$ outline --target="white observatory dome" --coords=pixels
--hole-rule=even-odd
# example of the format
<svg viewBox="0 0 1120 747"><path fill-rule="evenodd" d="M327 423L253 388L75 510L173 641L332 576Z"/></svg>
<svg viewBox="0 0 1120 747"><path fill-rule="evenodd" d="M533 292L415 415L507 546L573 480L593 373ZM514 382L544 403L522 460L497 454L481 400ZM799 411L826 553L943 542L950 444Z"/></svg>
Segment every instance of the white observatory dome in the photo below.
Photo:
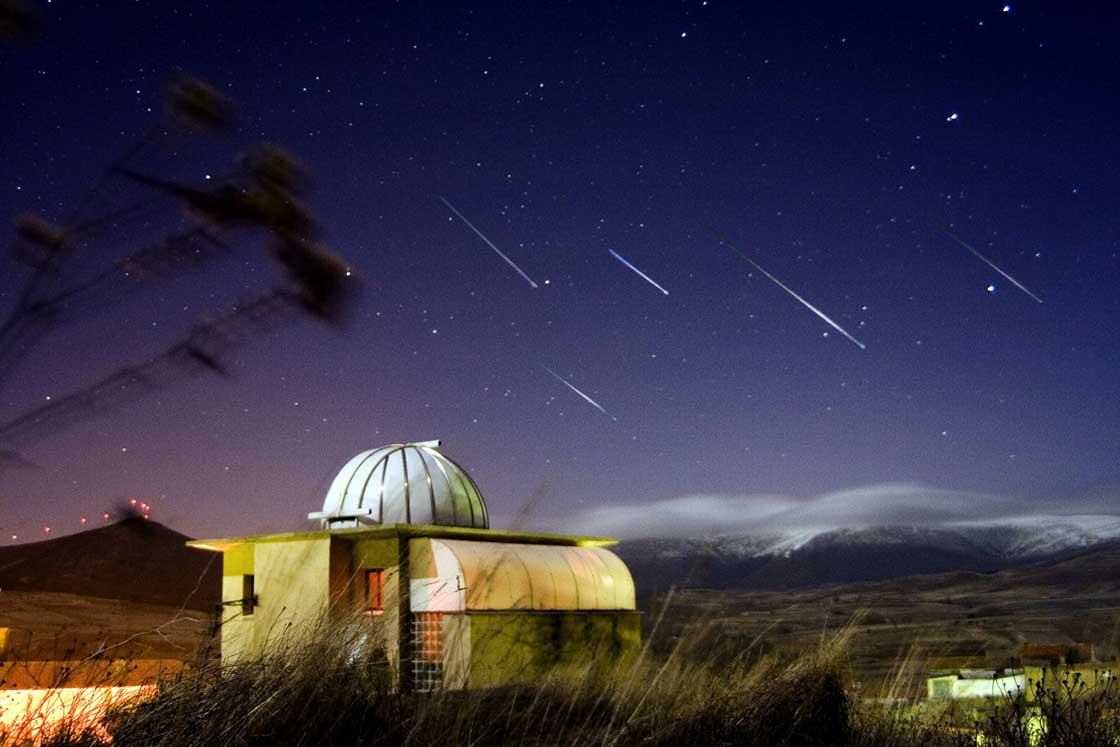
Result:
<svg viewBox="0 0 1120 747"><path fill-rule="evenodd" d="M350 527L372 524L428 524L486 529L489 525L487 511L481 494L473 480L460 466L437 451L439 440L385 446L358 454L345 465L334 479L326 495L322 511L309 514L308 519L318 519L324 529Z"/></svg>

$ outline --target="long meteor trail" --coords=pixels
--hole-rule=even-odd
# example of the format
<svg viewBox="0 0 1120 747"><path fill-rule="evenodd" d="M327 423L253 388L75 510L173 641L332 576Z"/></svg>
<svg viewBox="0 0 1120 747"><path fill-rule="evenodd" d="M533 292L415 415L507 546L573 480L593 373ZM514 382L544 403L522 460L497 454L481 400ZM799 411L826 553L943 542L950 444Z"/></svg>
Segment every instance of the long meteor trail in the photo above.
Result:
<svg viewBox="0 0 1120 747"><path fill-rule="evenodd" d="M659 290L665 295L668 296L669 292L632 264L612 249L608 249L609 253L627 267L642 278Z"/></svg>
<svg viewBox="0 0 1120 747"><path fill-rule="evenodd" d="M1043 304L1042 299L1037 296L975 249L955 234L950 231L944 226L940 226L941 231L951 238L1012 283L1016 287L1026 294L1039 304Z"/></svg>
<svg viewBox="0 0 1120 747"><path fill-rule="evenodd" d="M543 369L570 389L594 407L617 422L617 418L608 412L594 400L562 377L543 364L540 364Z"/></svg>
<svg viewBox="0 0 1120 747"><path fill-rule="evenodd" d="M742 259L748 263L803 305L861 349L866 349L865 344L858 340L825 314L779 280L750 258L733 244L724 236L713 228L708 228L709 232L715 236L720 242L732 250Z"/></svg>
<svg viewBox="0 0 1120 747"><path fill-rule="evenodd" d="M483 241L534 288L539 288L538 284L533 280L492 242L445 198L441 196L439 199Z"/></svg>

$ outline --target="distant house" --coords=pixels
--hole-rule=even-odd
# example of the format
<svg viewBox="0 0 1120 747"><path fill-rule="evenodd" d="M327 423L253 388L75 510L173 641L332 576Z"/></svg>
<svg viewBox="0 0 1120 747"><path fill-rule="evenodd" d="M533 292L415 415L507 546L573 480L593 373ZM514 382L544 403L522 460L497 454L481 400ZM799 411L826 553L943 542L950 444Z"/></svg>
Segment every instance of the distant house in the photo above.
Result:
<svg viewBox="0 0 1120 747"><path fill-rule="evenodd" d="M636 653L641 641L633 580L623 561L607 549L614 539L493 530L482 494L465 470L437 450L439 441L390 445L361 453L344 466L330 486L321 511L308 515L320 525L314 531L191 541L190 546L223 553L223 610L221 648L224 662L265 655L282 640L311 635L324 620L357 613L370 627L371 637L381 641L399 687L422 689L475 687L532 681L557 663L618 660Z"/></svg>
<svg viewBox="0 0 1120 747"><path fill-rule="evenodd" d="M927 679L927 694L929 699L939 700L944 699L1000 698L1024 692L1028 683L1023 669L1009 669L1007 670L962 670L935 674Z"/></svg>
<svg viewBox="0 0 1120 747"><path fill-rule="evenodd" d="M1095 660L1093 644L1075 643L1027 643L1022 645L1012 667L1004 669L938 669L927 679L927 691L929 699L993 698L1022 693L1028 701L1035 700L1039 689L1068 694L1076 690L1090 689L1117 676L1120 672L1114 672L1115 666L1107 666Z"/></svg>
<svg viewBox="0 0 1120 747"><path fill-rule="evenodd" d="M1025 643L1020 650L1020 659L1024 665L1053 666L1095 661L1095 654L1093 644L1089 643L1075 642L1071 643Z"/></svg>

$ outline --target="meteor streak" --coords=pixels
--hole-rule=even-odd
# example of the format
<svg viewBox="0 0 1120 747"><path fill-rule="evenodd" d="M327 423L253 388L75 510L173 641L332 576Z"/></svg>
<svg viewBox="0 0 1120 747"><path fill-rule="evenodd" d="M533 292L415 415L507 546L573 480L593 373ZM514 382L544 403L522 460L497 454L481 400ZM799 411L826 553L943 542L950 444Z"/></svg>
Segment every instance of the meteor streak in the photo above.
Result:
<svg viewBox="0 0 1120 747"><path fill-rule="evenodd" d="M1042 299L1037 296L971 246L956 235L943 226L940 226L940 230L952 239L958 243L1005 278L1039 304L1043 303Z"/></svg>
<svg viewBox="0 0 1120 747"><path fill-rule="evenodd" d="M609 253L618 260L642 278L659 290L665 295L669 295L669 292L612 249L609 249Z"/></svg>
<svg viewBox="0 0 1120 747"><path fill-rule="evenodd" d="M601 412L617 422L617 417L613 416L594 400L569 382L546 366L540 364L543 369Z"/></svg>
<svg viewBox="0 0 1120 747"><path fill-rule="evenodd" d="M708 230L723 244L777 285L796 300L810 310L861 349L866 349L866 346L817 308L784 284L741 251L719 232L709 227Z"/></svg>
<svg viewBox="0 0 1120 747"><path fill-rule="evenodd" d="M506 255L461 213L444 198L441 196L439 199L483 241L534 288L538 288L538 284L534 281Z"/></svg>

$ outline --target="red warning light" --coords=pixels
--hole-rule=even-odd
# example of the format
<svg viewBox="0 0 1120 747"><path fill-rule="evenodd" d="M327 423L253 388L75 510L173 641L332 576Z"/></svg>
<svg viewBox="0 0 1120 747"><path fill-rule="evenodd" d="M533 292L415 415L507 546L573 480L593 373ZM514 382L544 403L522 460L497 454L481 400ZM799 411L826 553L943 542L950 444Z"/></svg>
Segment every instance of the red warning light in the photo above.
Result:
<svg viewBox="0 0 1120 747"><path fill-rule="evenodd" d="M138 502L137 499L133 498L129 501L130 506L136 506Z"/></svg>
<svg viewBox="0 0 1120 747"><path fill-rule="evenodd" d="M81 515L80 520L80 524L85 525L88 521L87 517Z"/></svg>
<svg viewBox="0 0 1120 747"><path fill-rule="evenodd" d="M101 516L103 520L109 520L110 516L109 512L102 512Z"/></svg>
<svg viewBox="0 0 1120 747"><path fill-rule="evenodd" d="M44 526L43 529L44 534L48 534L49 535L52 529L48 526Z"/></svg>

